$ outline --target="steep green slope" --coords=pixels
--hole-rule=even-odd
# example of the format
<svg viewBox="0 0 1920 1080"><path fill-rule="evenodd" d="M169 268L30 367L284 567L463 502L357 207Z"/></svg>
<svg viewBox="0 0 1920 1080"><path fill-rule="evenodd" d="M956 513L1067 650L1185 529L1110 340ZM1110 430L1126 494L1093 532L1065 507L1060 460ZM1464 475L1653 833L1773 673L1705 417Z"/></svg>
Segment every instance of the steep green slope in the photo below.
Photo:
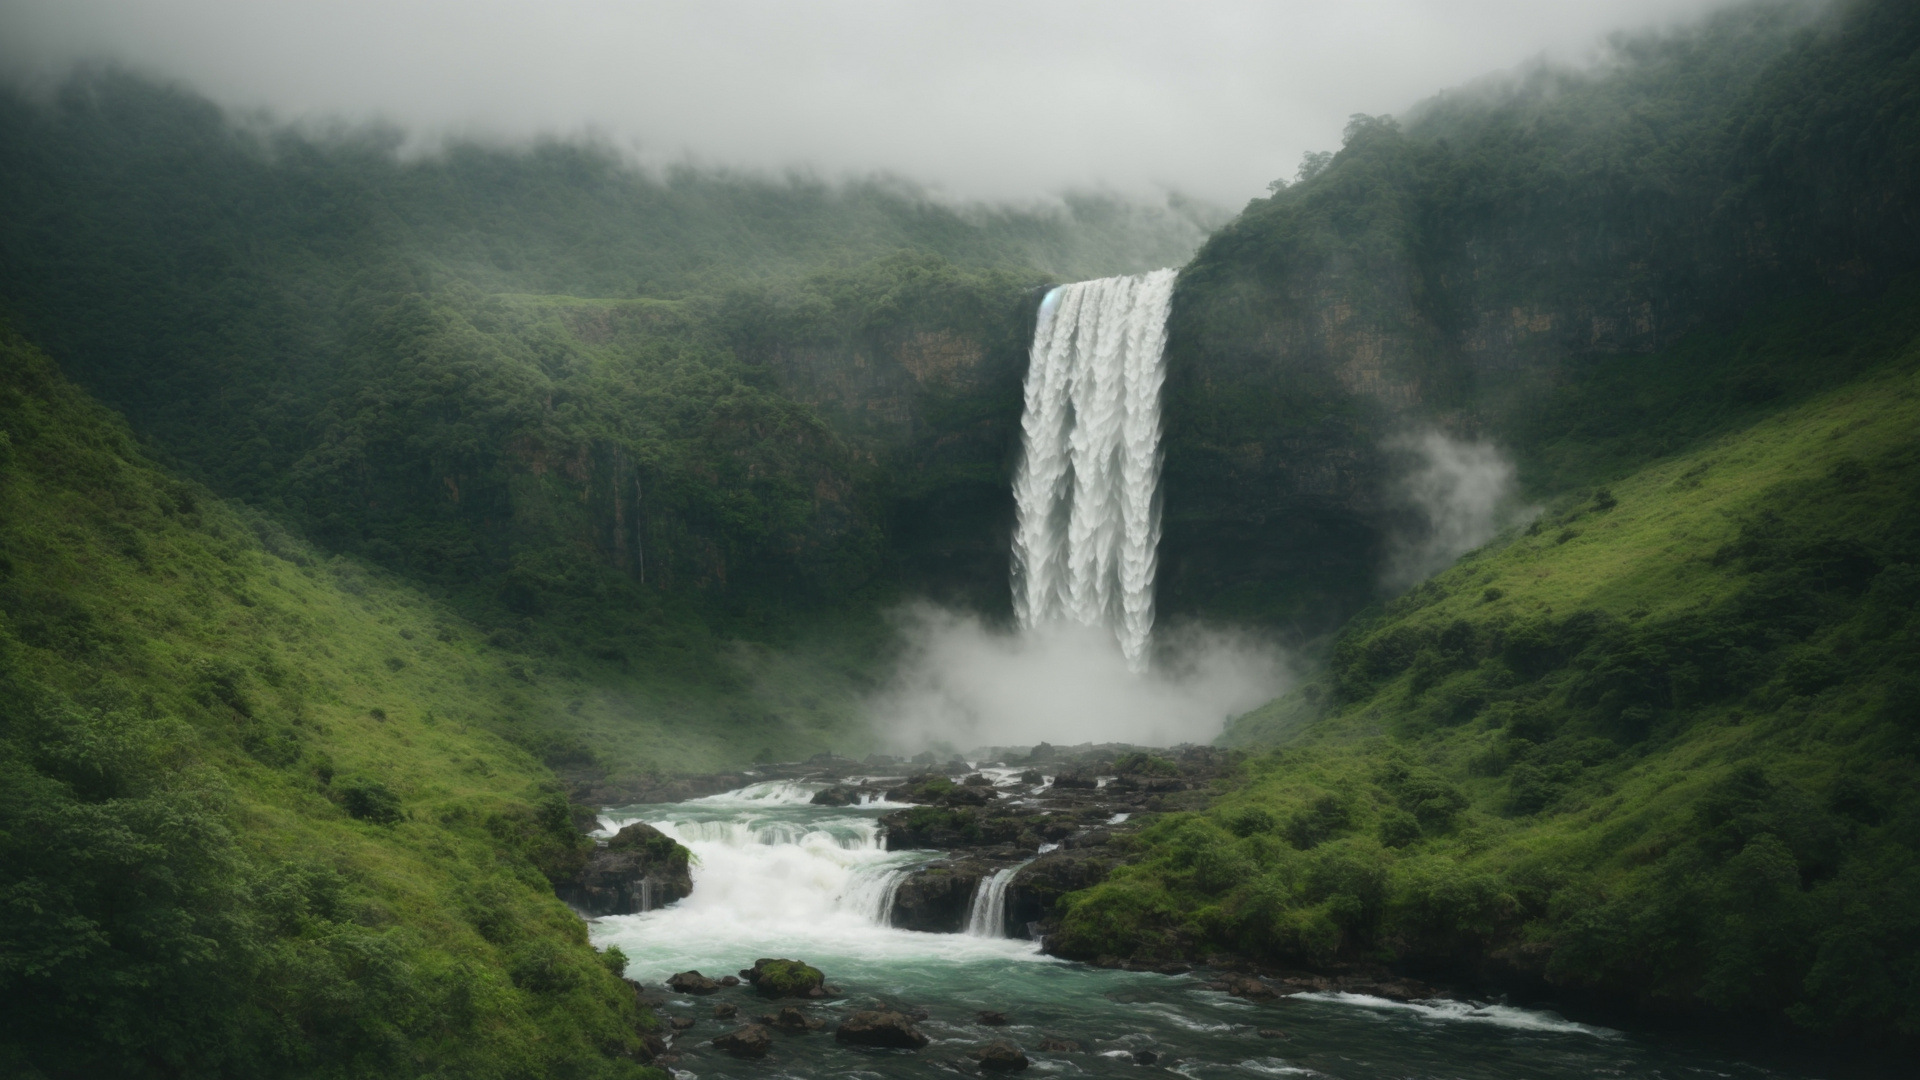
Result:
<svg viewBox="0 0 1920 1080"><path fill-rule="evenodd" d="M1329 631L1374 598L1389 539L1405 527L1391 498L1392 435L1418 426L1513 444L1558 386L1608 358L1660 354L1699 328L1725 330L1761 305L1789 299L1871 295L1920 265L1920 8L1897 0L1843 0L1829 5L1766 1L1734 5L1690 27L1617 39L1607 62L1583 72L1539 68L1445 93L1402 118L1355 116L1339 153L1311 158L1300 176L1214 234L1182 274L1169 326L1165 528L1159 606L1167 614L1223 611L1312 634Z"/></svg>
<svg viewBox="0 0 1920 1080"><path fill-rule="evenodd" d="M1241 780L1203 812L1169 814L1144 831L1134 865L1073 899L1051 948L1069 956L1194 954L1223 949L1304 966L1390 960L1428 974L1678 1013L1787 1018L1806 1029L1920 1035L1920 686L1913 674L1920 653L1920 335L1911 304L1891 303L1849 336L1865 354L1806 348L1796 362L1865 370L1847 384L1557 502L1532 522L1344 630L1325 673L1231 726L1226 742L1258 749ZM1604 472L1619 447L1606 422L1567 431L1560 450ZM1710 404L1675 425L1694 432L1716 412ZM1653 384L1639 404L1662 399L1661 379L1626 359ZM1774 357L1823 340L1816 334L1778 344ZM1720 343L1740 354L1754 343L1735 337ZM1669 392L1693 375L1670 371Z"/></svg>
<svg viewBox="0 0 1920 1080"><path fill-rule="evenodd" d="M262 517L236 511L143 458L123 424L62 379L49 361L9 332L0 338L0 1037L0 1071L23 1076L638 1076L651 1019L587 943L584 925L555 899L543 872L561 873L583 856L565 798L527 749L550 738L538 717L564 711L566 687L521 672L447 609L354 560L319 556Z"/></svg>

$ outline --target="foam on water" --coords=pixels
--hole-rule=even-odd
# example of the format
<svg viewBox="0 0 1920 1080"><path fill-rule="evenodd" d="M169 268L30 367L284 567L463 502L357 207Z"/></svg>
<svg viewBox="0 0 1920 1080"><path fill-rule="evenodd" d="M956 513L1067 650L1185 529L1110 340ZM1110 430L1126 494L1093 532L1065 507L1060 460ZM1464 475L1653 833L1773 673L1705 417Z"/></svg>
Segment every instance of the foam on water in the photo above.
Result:
<svg viewBox="0 0 1920 1080"><path fill-rule="evenodd" d="M637 807L602 815L603 833L642 820L686 846L693 856L694 893L674 904L644 914L606 917L595 927L595 940L618 945L631 958L630 976L658 980L674 972L704 966L723 972L756 956L790 953L881 961L911 957L959 961L971 958L1040 959L1032 942L963 935L935 935L896 930L887 925L896 893L912 867L928 860L930 852L886 852L875 805L830 810L811 806L808 786L778 781L670 806Z"/></svg>
<svg viewBox="0 0 1920 1080"><path fill-rule="evenodd" d="M1605 1039L1617 1038L1620 1033L1611 1029L1571 1022L1553 1013L1501 1005L1481 1005L1465 1002L1446 1000L1403 1002L1368 995L1339 992L1312 992L1295 995L1300 1000L1313 1000L1377 1010L1410 1013L1430 1020L1479 1023L1523 1030L1563 1033L1577 1033Z"/></svg>

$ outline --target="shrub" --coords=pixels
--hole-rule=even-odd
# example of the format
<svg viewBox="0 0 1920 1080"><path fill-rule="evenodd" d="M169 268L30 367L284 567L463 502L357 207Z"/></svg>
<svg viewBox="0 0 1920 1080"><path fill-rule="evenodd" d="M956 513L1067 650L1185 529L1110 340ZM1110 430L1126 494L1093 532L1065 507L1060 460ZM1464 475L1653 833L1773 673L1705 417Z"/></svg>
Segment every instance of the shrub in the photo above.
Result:
<svg viewBox="0 0 1920 1080"><path fill-rule="evenodd" d="M393 825L402 820L404 815L399 798L380 781L364 776L355 776L338 781L332 786L340 804L352 818L382 825Z"/></svg>

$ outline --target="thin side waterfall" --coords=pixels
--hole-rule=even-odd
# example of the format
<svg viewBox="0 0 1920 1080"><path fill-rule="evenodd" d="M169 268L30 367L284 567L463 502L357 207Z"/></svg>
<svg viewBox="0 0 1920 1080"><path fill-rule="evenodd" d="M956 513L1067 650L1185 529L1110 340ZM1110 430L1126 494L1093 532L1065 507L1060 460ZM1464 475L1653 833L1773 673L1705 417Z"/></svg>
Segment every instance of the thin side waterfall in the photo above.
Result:
<svg viewBox="0 0 1920 1080"><path fill-rule="evenodd" d="M1167 319L1176 271L1167 269L1136 276L1107 278L1054 288L1041 302L1025 387L1022 458L1014 482L1017 516L1012 555L1013 601L1018 622L1026 628L1057 620L1112 627L1131 669L1145 671L1153 619L1153 592L1159 534L1160 407Z"/></svg>
<svg viewBox="0 0 1920 1080"><path fill-rule="evenodd" d="M971 900L966 934L979 937L1005 937L1006 905L1007 890L1017 872L1028 864L1024 862L1018 865L1001 869L989 877L980 881Z"/></svg>

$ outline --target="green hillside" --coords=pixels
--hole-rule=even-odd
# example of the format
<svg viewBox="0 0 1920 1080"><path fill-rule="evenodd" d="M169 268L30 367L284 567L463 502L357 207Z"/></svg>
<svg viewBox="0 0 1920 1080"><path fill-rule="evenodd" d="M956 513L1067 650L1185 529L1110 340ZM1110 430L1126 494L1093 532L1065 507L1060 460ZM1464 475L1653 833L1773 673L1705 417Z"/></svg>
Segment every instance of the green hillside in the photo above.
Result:
<svg viewBox="0 0 1920 1080"><path fill-rule="evenodd" d="M534 718L567 710L571 686L523 670L523 658L491 648L451 611L357 560L320 555L261 516L237 510L153 465L120 422L61 378L45 358L9 332L0 341L0 883L1 1072L23 1076L640 1076L649 1017L587 944L584 925L555 898L545 875L583 857L564 797L532 753L548 738Z"/></svg>
<svg viewBox="0 0 1920 1080"><path fill-rule="evenodd" d="M1677 1013L1786 1017L1805 1029L1920 1034L1920 769L1920 607L1920 328L1910 286L1838 326L1776 318L1769 351L1740 334L1687 343L1694 365L1623 359L1562 392L1563 413L1630 369L1642 395L1619 403L1613 418L1657 402L1641 433L1700 441L1552 502L1530 523L1344 629L1322 674L1229 727L1225 742L1255 750L1240 780L1203 812L1169 813L1142 833L1134 864L1074 899L1051 948L1071 957L1199 955L1222 949L1312 967L1385 960L1440 977ZM1674 402L1704 366L1731 382L1797 351L1801 367L1862 372L1843 386L1710 433L1731 418L1707 393L1690 409ZM1560 428L1556 467L1603 478L1621 468L1619 429L1604 419Z"/></svg>

